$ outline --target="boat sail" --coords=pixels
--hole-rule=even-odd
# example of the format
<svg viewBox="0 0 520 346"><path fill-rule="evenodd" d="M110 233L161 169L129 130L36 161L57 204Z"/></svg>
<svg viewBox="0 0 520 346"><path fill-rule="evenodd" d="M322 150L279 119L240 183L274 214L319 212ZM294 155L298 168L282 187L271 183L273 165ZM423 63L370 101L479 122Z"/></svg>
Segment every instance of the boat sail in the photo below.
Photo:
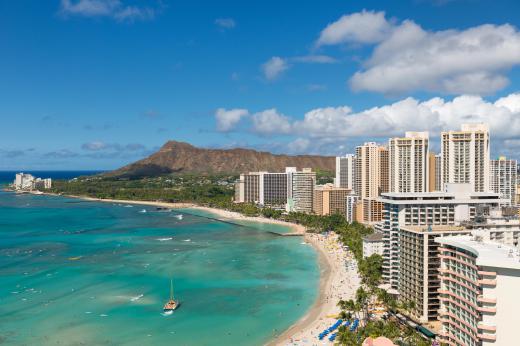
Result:
<svg viewBox="0 0 520 346"><path fill-rule="evenodd" d="M173 280L171 280L170 285L170 297L169 301L165 304L163 308L163 312L166 314L172 314L174 310L175 310L179 307L180 303L179 301L174 299L173 288Z"/></svg>

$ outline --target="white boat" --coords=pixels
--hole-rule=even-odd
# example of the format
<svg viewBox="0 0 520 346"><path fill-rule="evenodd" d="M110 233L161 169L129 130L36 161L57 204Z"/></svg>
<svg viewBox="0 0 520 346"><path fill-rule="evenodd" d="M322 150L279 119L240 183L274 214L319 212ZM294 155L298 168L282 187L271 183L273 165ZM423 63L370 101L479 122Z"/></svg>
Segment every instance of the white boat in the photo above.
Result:
<svg viewBox="0 0 520 346"><path fill-rule="evenodd" d="M167 315L171 315L180 305L180 303L179 301L174 299L173 290L173 280L171 280L170 293L170 298L168 302L164 305L163 309L163 313Z"/></svg>

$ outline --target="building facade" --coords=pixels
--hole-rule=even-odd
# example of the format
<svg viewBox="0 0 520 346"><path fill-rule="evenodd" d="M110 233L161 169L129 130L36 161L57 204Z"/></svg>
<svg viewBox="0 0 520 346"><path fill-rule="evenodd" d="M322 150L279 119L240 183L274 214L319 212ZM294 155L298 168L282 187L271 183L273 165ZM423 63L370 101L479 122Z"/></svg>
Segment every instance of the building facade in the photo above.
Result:
<svg viewBox="0 0 520 346"><path fill-rule="evenodd" d="M382 221L376 225L376 229L384 234L383 273L383 280L393 288L397 289L399 284L400 260L400 243L401 228L408 226L427 226L458 225L465 221L473 220L477 214L477 207L484 206L491 208L496 208L508 203L506 199L501 199L498 193L484 193L472 192L471 184L447 184L445 192L423 193L384 193L378 200L383 204Z"/></svg>
<svg viewBox="0 0 520 346"><path fill-rule="evenodd" d="M382 256L383 252L383 234L378 232L375 232L363 238L363 258L366 258L371 256L375 254Z"/></svg>
<svg viewBox="0 0 520 346"><path fill-rule="evenodd" d="M346 198L352 192L349 189L336 187L330 184L326 184L328 185L316 186L314 193L313 212L318 215L331 215L337 213L344 215L346 214Z"/></svg>
<svg viewBox="0 0 520 346"><path fill-rule="evenodd" d="M429 168L430 164L429 155L429 136L428 132L406 132L405 137L389 139L389 175L390 183L389 192L425 192L429 191L429 177L430 173Z"/></svg>
<svg viewBox="0 0 520 346"><path fill-rule="evenodd" d="M491 242L487 242L483 239L482 233L476 232L471 235L435 239L439 245L440 273L440 286L439 290L440 306L438 319L442 323L441 342L450 345L484 346L491 345L518 345L518 321L516 317L520 308L520 299L518 299L518 287L520 287L520 258L518 249Z"/></svg>
<svg viewBox="0 0 520 346"><path fill-rule="evenodd" d="M441 132L442 179L442 184L451 183L470 183L474 192L485 192L489 191L490 183L490 142L489 128L487 124L463 124L460 131Z"/></svg>
<svg viewBox="0 0 520 346"><path fill-rule="evenodd" d="M335 178L334 182L336 187L344 188L352 190L354 189L355 156L351 154L348 154L342 157L336 157L336 171Z"/></svg>
<svg viewBox="0 0 520 346"><path fill-rule="evenodd" d="M311 213L313 210L313 199L316 180L316 173L309 168L303 168L302 171L298 171L293 167L286 167L288 192L286 210L289 212L296 212Z"/></svg>
<svg viewBox="0 0 520 346"><path fill-rule="evenodd" d="M517 168L518 168L517 160L507 159L505 157L501 157L496 160L491 160L490 165L490 169L491 191L498 193L504 198L509 199L512 205L516 205Z"/></svg>
<svg viewBox="0 0 520 346"><path fill-rule="evenodd" d="M380 221L382 205L377 201L377 197L383 192L387 192L389 188L389 160L388 149L380 146L373 142L368 142L363 145L356 148L356 154L354 180L354 192L359 196L360 200L359 206L363 206L356 211L362 215L362 222L371 223Z"/></svg>

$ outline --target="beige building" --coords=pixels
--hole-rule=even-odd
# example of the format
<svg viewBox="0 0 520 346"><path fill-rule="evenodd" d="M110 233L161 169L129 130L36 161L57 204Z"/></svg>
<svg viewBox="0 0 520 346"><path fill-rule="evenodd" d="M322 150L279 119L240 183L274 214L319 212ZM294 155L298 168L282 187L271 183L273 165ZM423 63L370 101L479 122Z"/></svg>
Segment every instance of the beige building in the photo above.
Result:
<svg viewBox="0 0 520 346"><path fill-rule="evenodd" d="M517 317L520 310L520 300L518 296L518 289L520 285L520 258L518 249L500 244L486 241L484 232L475 232L471 235L443 238L437 238L436 241L439 245L440 273L440 286L439 290L440 306L438 319L442 323L441 342L448 345L486 346L493 345L518 345L518 321Z"/></svg>
<svg viewBox="0 0 520 346"><path fill-rule="evenodd" d="M329 215L337 213L345 216L346 210L346 203L347 195L350 195L351 190L343 188L336 187L331 184L319 186L315 186L314 195L313 210L315 214L320 215Z"/></svg>
<svg viewBox="0 0 520 346"><path fill-rule="evenodd" d="M375 254L382 256L383 252L383 234L378 232L374 232L374 233L364 237L362 241L363 241L363 258L366 258L371 256Z"/></svg>
<svg viewBox="0 0 520 346"><path fill-rule="evenodd" d="M440 154L436 154L431 152L428 155L429 166L428 169L429 173L428 174L428 192L442 191L441 176L441 158Z"/></svg>
<svg viewBox="0 0 520 346"><path fill-rule="evenodd" d="M490 188L490 141L489 128L487 124L463 124L460 131L441 132L442 179L442 184L449 183L470 183L474 192L488 192Z"/></svg>
<svg viewBox="0 0 520 346"><path fill-rule="evenodd" d="M389 163L390 183L389 192L427 192L429 189L429 177L430 173L429 168L430 164L429 155L429 136L428 132L406 132L404 137L398 137L389 139L388 152L389 150Z"/></svg>
<svg viewBox="0 0 520 346"><path fill-rule="evenodd" d="M382 205L377 201L377 197L383 192L387 192L389 188L389 155L388 150L384 147L380 146L373 142L368 142L363 145L356 148L355 172L354 174L355 178L354 187L355 192L359 197L362 208L356 208L358 213L362 214L362 222L371 223L379 221L381 217L381 211Z"/></svg>

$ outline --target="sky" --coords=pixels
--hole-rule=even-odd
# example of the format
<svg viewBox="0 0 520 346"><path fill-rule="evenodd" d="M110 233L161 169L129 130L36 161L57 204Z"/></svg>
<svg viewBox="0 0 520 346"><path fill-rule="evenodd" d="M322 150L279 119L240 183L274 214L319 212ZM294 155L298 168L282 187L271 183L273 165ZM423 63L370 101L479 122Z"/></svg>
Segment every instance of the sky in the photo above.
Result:
<svg viewBox="0 0 520 346"><path fill-rule="evenodd" d="M490 124L493 156L503 155L520 158L520 2L495 0L323 1L289 1L60 0L0 0L0 170L46 170L113 169L145 157L158 149L168 140L184 141L200 147L217 148L247 147L277 153L300 154L344 155L367 140L385 144L389 137L404 135L405 131L430 131L433 151L439 151L438 139L441 131L459 129L463 122L485 122Z"/></svg>

